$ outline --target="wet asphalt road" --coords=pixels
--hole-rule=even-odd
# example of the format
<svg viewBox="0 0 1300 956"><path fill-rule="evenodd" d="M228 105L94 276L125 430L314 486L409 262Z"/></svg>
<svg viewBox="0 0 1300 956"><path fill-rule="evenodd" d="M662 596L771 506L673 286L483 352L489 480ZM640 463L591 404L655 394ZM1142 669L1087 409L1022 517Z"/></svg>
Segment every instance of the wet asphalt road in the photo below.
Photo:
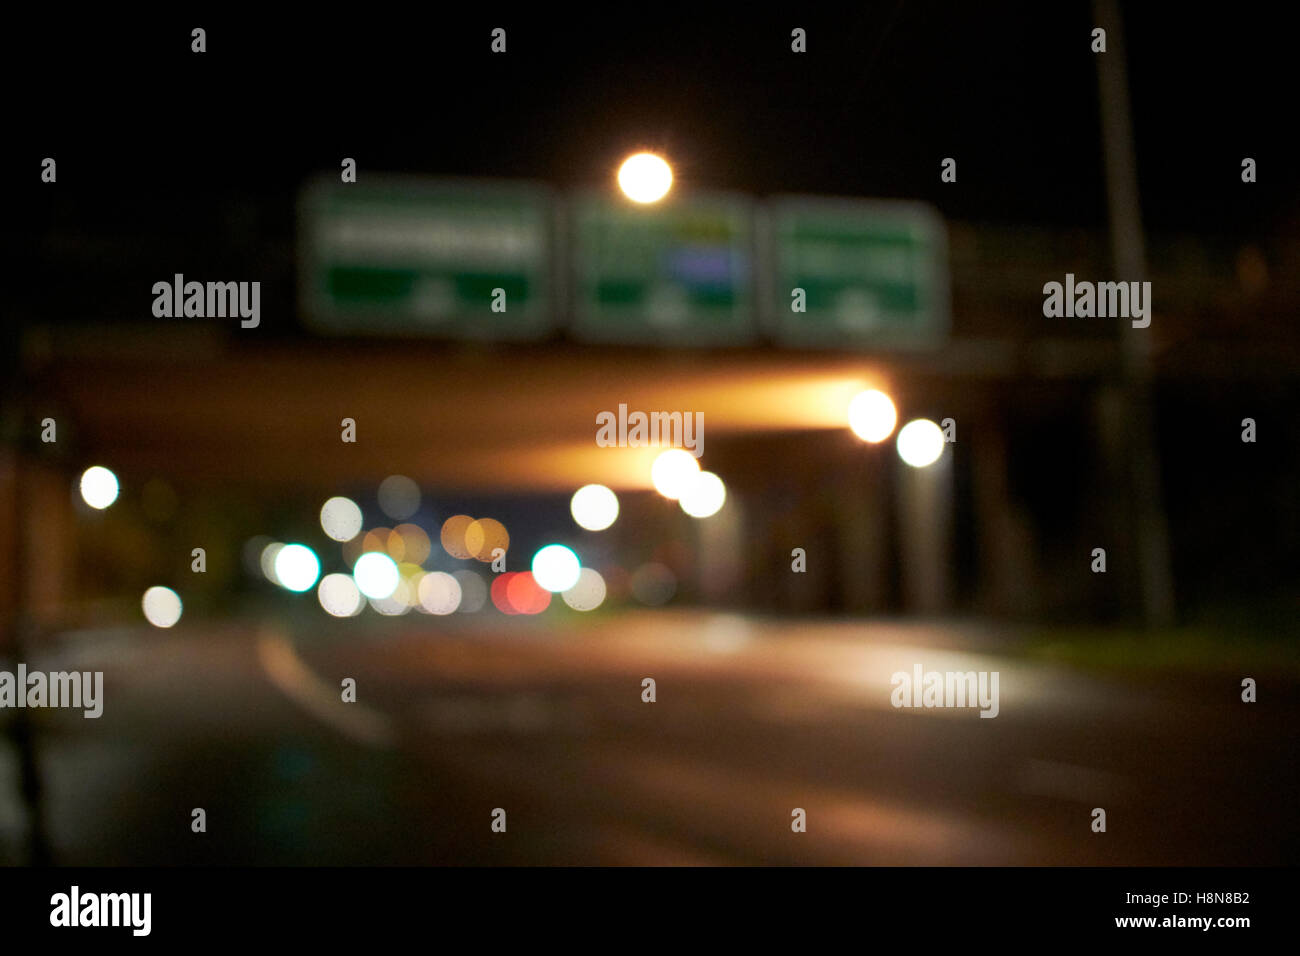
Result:
<svg viewBox="0 0 1300 956"><path fill-rule="evenodd" d="M887 864L1285 864L1297 858L1296 732L1300 687L1264 681L1259 704L1240 703L1238 675L1128 679L1098 677L1031 661L988 632L957 624L771 620L686 610L617 615L318 621L312 616L66 635L27 661L32 668L105 670L105 712L98 721L51 709L34 714L45 820L54 861L66 864ZM999 671L999 714L982 720L975 709L895 709L889 677L918 663L927 671ZM0 748L0 862L23 863L26 810L19 804L15 760L7 740ZM192 809L206 811L207 833L191 832ZM343 678L356 680L356 703L340 700ZM1106 833L1092 832L1093 808L1106 810ZM491 831L494 809L505 809L506 833ZM794 809L806 811L806 833L790 829ZM645 677L656 680L656 702L641 700Z"/></svg>

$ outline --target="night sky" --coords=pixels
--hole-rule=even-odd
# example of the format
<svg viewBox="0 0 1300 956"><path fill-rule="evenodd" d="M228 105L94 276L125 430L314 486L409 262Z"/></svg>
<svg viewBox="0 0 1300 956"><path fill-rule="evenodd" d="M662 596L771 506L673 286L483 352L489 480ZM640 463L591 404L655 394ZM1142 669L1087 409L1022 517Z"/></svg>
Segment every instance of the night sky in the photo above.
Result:
<svg viewBox="0 0 1300 956"><path fill-rule="evenodd" d="M159 212L194 218L214 199L288 196L305 175L354 155L361 169L538 179L565 187L606 182L617 160L637 145L658 148L673 158L682 186L928 199L952 219L1095 227L1106 222L1090 3L1080 1L1012 5L891 2L807 11L797 4L778 14L680 8L652 14L515 12L496 6L455 13L375 13L369 8L289 19L188 14L140 22L123 15L90 19L51 13L9 32L4 53L10 89L17 91L6 159L38 224L44 204L32 165L51 153L59 158L60 194L76 191L81 220L126 221L137 195L166 195ZM1294 70L1277 4L1232 4L1230 16L1197 14L1184 4L1126 4L1127 43L1144 211L1149 229L1237 234L1296 231L1298 207L1290 154L1280 151L1294 102ZM1244 191L1238 173L1246 154L1259 160L1259 183ZM958 184L941 185L938 164L946 155L958 159ZM189 30L197 24L208 29L208 53L191 54ZM488 51L493 26L509 31L505 56ZM790 30L808 30L808 53L790 53Z"/></svg>

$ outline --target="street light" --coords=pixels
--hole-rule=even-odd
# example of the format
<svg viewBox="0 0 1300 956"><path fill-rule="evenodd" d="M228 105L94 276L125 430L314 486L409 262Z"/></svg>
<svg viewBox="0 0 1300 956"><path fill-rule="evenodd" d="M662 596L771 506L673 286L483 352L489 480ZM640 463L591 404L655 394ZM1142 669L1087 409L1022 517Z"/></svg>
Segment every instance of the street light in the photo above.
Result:
<svg viewBox="0 0 1300 956"><path fill-rule="evenodd" d="M570 549L560 544L551 544L542 548L534 555L531 566L533 578L539 586L549 592L556 593L566 591L578 583L581 576L581 565L577 554Z"/></svg>
<svg viewBox="0 0 1300 956"><path fill-rule="evenodd" d="M674 500L679 498L689 485L700 473L700 467L695 457L683 449L673 448L659 454L652 465L651 474L652 483L657 491L665 497Z"/></svg>
<svg viewBox="0 0 1300 956"><path fill-rule="evenodd" d="M107 509L117 498L119 493L119 483L114 473L105 467L96 465L89 468L82 474L80 481L80 493L86 504L97 510Z"/></svg>
<svg viewBox="0 0 1300 956"><path fill-rule="evenodd" d="M670 189L673 179L672 171L668 163L662 158L652 153L642 152L627 158L622 164L618 172L618 180L620 187L628 198L638 203L646 204L655 202L663 198Z"/></svg>
<svg viewBox="0 0 1300 956"><path fill-rule="evenodd" d="M575 522L585 529L591 531L601 531L611 526L618 517L619 505L617 495L610 489L600 484L590 484L582 487L572 496L570 508Z"/></svg>
<svg viewBox="0 0 1300 956"><path fill-rule="evenodd" d="M917 419L910 422L899 431L897 442L897 450L900 457L906 464L915 468L924 468L936 462L944 450L945 440L942 430L932 421L925 419Z"/></svg>
<svg viewBox="0 0 1300 956"><path fill-rule="evenodd" d="M848 410L848 417L850 428L858 437L867 442L878 443L886 439L892 433L897 422L897 412L893 402L888 395L878 390L869 390L858 393L851 401Z"/></svg>
<svg viewBox="0 0 1300 956"><path fill-rule="evenodd" d="M682 492L679 499L679 504L683 511L691 517L700 518L710 517L722 508L726 495L725 485L715 473L705 471L699 473L687 482L686 488Z"/></svg>

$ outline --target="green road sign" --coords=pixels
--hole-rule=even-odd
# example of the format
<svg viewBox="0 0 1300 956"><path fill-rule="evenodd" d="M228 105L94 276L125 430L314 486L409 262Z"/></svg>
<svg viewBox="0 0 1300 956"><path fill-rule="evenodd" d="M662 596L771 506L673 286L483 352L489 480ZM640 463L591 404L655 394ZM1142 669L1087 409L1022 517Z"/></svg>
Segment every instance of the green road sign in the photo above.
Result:
<svg viewBox="0 0 1300 956"><path fill-rule="evenodd" d="M358 183L318 180L304 189L299 206L300 301L308 324L322 331L503 339L537 337L551 329L555 309L553 261L553 202L549 191L537 185L395 177L365 177Z"/></svg>
<svg viewBox="0 0 1300 956"><path fill-rule="evenodd" d="M945 226L936 209L921 203L780 197L769 202L762 226L764 323L769 333L781 343L800 346L882 348L938 345L946 339L949 322L948 275Z"/></svg>
<svg viewBox="0 0 1300 956"><path fill-rule="evenodd" d="M669 198L644 207L623 199L594 195L581 196L573 202L571 227L572 329L574 336L591 341L684 345L707 345L750 341L755 333L753 200L728 193Z"/></svg>

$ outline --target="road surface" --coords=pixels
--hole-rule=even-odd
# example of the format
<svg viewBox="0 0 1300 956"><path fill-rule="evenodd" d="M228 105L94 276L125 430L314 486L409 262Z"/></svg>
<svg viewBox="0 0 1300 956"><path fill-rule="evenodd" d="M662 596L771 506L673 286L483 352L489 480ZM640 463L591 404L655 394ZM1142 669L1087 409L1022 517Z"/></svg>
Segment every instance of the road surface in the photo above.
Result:
<svg viewBox="0 0 1300 956"><path fill-rule="evenodd" d="M42 806L54 862L69 864L769 864L836 865L1280 864L1294 862L1297 847L1295 734L1300 688L1265 686L1258 704L1240 702L1237 677L1107 679L1037 662L998 642L997 634L958 624L782 620L681 610L510 618L491 612L473 617L326 620L318 613L211 623L188 620L171 632L143 628L65 634L28 659L29 668L105 671L105 714L96 721L68 711L33 711L44 798ZM919 664L927 671L998 671L999 715L984 720L971 708L894 708L890 676ZM0 862L25 862L16 763L7 739L0 747ZM341 700L343 679L356 680L356 703ZM206 813L206 833L190 829L195 807ZM1106 832L1092 831L1095 807L1106 810ZM491 830L495 809L505 810L506 832ZM791 830L794 810L804 810L806 833ZM655 680L655 702L641 699L646 677Z"/></svg>

